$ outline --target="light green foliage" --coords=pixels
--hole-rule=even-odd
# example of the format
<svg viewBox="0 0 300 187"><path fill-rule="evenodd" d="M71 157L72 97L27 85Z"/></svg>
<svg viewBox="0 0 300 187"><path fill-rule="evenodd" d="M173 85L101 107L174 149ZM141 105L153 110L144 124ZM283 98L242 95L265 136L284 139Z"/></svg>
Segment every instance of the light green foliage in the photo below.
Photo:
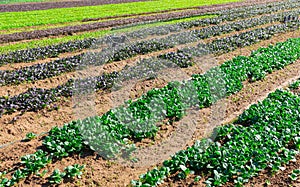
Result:
<svg viewBox="0 0 300 187"><path fill-rule="evenodd" d="M60 170L59 169L55 169L51 175L48 179L49 179L49 183L54 184L58 184L62 183L63 179L65 178L74 179L75 177L80 178L83 173L84 172L82 172L85 166L84 165L74 164L75 165L71 165L64 168L64 172L60 172Z"/></svg>
<svg viewBox="0 0 300 187"><path fill-rule="evenodd" d="M120 4L112 4L97 6L80 7L70 8L64 8L44 10L35 11L19 12L9 12L0 14L0 30L4 30L14 28L20 28L28 26L34 26L50 24L55 24L80 21L86 18L94 18L112 16L128 14L134 14L138 13L158 11L179 8L199 6L217 4L223 3L234 2L239 0L213 0L209 1L201 0L191 0L187 1L183 0L159 0L157 1L153 1L139 2Z"/></svg>
<svg viewBox="0 0 300 187"><path fill-rule="evenodd" d="M55 169L51 176L49 178L49 183L54 184L60 184L63 180L63 176L64 178L65 174L64 172L60 172L59 169Z"/></svg>

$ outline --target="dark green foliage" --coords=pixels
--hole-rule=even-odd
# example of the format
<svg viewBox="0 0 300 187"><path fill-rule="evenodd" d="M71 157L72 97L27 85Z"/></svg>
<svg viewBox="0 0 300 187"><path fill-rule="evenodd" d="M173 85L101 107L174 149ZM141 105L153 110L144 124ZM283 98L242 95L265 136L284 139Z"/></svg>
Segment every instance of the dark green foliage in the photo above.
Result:
<svg viewBox="0 0 300 187"><path fill-rule="evenodd" d="M281 165L286 164L295 157L298 147L290 147L289 145L296 145L295 138L299 136L300 128L299 123L300 119L299 110L300 98L286 91L277 90L269 95L265 100L257 104L253 105L241 115L236 123L241 123L244 125L230 124L216 129L218 136L215 142L208 142L204 140L196 142L193 146L189 147L185 150L179 151L168 160L164 162L162 167L158 169L152 170L141 176L139 180L131 182L136 186L152 186L161 183L168 175L177 173L178 177L182 179L182 167L189 171L202 172L206 172L211 174L205 182L209 186L219 186L229 181L233 181L238 186L246 182L251 178L257 175L262 170L268 168L273 172L283 169ZM154 177L152 173L167 170L171 173L161 173L158 177ZM291 180L296 179L297 175L292 173Z"/></svg>
<svg viewBox="0 0 300 187"><path fill-rule="evenodd" d="M60 158L68 156L73 153L80 152L83 148L83 140L81 134L80 136L80 131L75 121L60 128L59 127L55 127L51 129L48 136L46 136L44 142L43 140L43 144L51 154L53 156L60 159Z"/></svg>

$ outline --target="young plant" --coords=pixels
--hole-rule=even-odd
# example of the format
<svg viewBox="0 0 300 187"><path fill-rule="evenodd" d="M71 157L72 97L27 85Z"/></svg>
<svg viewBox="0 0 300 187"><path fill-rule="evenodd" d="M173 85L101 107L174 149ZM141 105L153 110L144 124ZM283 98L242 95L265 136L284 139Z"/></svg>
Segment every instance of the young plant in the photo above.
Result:
<svg viewBox="0 0 300 187"><path fill-rule="evenodd" d="M35 139L37 136L35 133L29 132L31 133L26 134L26 136L25 140L28 141Z"/></svg>
<svg viewBox="0 0 300 187"><path fill-rule="evenodd" d="M64 178L65 174L64 172L60 172L60 171L59 169L55 169L51 176L49 178L49 183L54 184L60 184L63 180L63 176Z"/></svg>
<svg viewBox="0 0 300 187"><path fill-rule="evenodd" d="M297 170L293 170L290 176L289 174L289 177L292 178L290 179L294 181L298 179L298 175L300 174L300 169L295 169Z"/></svg>
<svg viewBox="0 0 300 187"><path fill-rule="evenodd" d="M68 166L64 169L65 175L65 177L69 178L73 178L78 177L76 178L81 178L81 175L84 173L82 172L85 166L83 165L76 164L74 165Z"/></svg>

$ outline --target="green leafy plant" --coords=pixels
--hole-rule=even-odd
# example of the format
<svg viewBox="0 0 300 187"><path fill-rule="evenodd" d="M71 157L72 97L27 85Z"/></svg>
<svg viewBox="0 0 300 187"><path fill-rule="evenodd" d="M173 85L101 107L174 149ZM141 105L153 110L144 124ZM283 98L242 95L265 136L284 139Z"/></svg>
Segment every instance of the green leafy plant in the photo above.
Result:
<svg viewBox="0 0 300 187"><path fill-rule="evenodd" d="M63 178L65 175L65 173L64 172L60 172L60 171L59 169L55 169L49 178L49 183L54 184L58 184L62 183L63 179Z"/></svg>
<svg viewBox="0 0 300 187"><path fill-rule="evenodd" d="M25 140L28 141L35 139L37 136L35 133L29 132L31 133L27 133L26 136Z"/></svg>
<svg viewBox="0 0 300 187"><path fill-rule="evenodd" d="M300 170L298 169L294 170L293 170L291 174L288 176L292 179L291 180L295 181L293 180L297 180L300 173Z"/></svg>
<svg viewBox="0 0 300 187"><path fill-rule="evenodd" d="M44 150L38 150L36 153L28 155L21 157L21 163L25 166L23 170L28 173L35 173L39 171L39 170L43 168L48 164L52 162L52 160L51 156L48 156L48 153L43 151Z"/></svg>
<svg viewBox="0 0 300 187"><path fill-rule="evenodd" d="M300 130L299 121L298 109L300 102L300 98L287 91L277 90L272 93L263 101L253 105L241 114L236 122L216 129L220 131L215 142L210 142L206 140L198 141L192 146L173 155L170 160L164 160L162 168L165 170L169 169L170 172L164 175L152 176L152 172L160 171L160 169L156 169L148 172L147 174L141 175L138 181L132 182L137 186L157 185L157 182L163 180L171 174L176 175L180 178L184 178L191 171L205 171L209 176L205 182L207 186L220 186L232 179L236 186L241 186L251 178L257 175L261 170L269 168L274 172L286 169L281 166L296 158L297 150L289 147L289 144L297 137ZM300 170L295 170L290 176L292 180L296 180ZM146 181L144 176L148 176Z"/></svg>
<svg viewBox="0 0 300 187"><path fill-rule="evenodd" d="M294 90L300 87L300 80L298 80L296 81L289 86L290 89Z"/></svg>
<svg viewBox="0 0 300 187"><path fill-rule="evenodd" d="M81 178L81 175L84 173L82 172L85 167L84 165L75 164L75 165L68 166L64 169L65 177L70 178L75 178L73 177Z"/></svg>

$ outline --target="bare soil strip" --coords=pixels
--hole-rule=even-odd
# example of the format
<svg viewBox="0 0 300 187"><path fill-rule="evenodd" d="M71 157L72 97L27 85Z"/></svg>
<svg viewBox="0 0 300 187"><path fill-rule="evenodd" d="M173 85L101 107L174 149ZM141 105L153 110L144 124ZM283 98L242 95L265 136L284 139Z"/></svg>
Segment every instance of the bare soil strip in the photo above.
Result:
<svg viewBox="0 0 300 187"><path fill-rule="evenodd" d="M16 33L10 34L0 35L0 43L6 43L24 40L27 40L47 37L51 36L66 35L70 35L74 33L81 32L96 30L102 28L112 27L125 25L135 23L141 23L147 21L163 20L167 20L171 18L177 18L188 17L193 15L197 15L213 11L244 6L247 6L255 4L262 4L266 2L275 2L278 0L268 0L264 1L254 0L256 1L251 1L232 3L217 5L204 6L199 9L195 10L191 10L180 12L168 13L156 15L146 16L140 16L133 18L127 18L119 20L113 20L80 25L72 26L68 26L64 27L33 31Z"/></svg>

